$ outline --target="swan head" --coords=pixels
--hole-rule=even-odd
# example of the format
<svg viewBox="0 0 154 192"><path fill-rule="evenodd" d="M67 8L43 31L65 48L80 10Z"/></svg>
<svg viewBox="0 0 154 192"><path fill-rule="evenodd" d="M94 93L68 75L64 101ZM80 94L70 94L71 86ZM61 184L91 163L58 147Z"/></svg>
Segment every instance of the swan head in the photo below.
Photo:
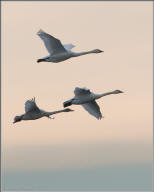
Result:
<svg viewBox="0 0 154 192"><path fill-rule="evenodd" d="M116 90L112 93L117 94L122 93L124 92L120 90Z"/></svg>
<svg viewBox="0 0 154 192"><path fill-rule="evenodd" d="M94 51L93 49L93 53L98 53L105 52L99 49L95 49Z"/></svg>
<svg viewBox="0 0 154 192"><path fill-rule="evenodd" d="M14 118L14 122L12 123L14 123L18 122L22 120L23 115L19 116L17 116Z"/></svg>

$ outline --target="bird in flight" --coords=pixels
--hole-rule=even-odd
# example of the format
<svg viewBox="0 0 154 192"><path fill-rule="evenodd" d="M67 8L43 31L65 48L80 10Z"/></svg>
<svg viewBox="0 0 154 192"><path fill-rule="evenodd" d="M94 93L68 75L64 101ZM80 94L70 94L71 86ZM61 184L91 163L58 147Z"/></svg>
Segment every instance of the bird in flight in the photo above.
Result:
<svg viewBox="0 0 154 192"><path fill-rule="evenodd" d="M108 95L115 94L123 93L122 91L118 90L113 91L104 93L102 94L95 94L88 89L86 88L82 88L76 87L74 91L75 97L71 99L64 102L63 105L65 107L69 106L73 104L78 105L82 105L82 106L87 112L93 116L98 119L101 119L102 117L102 116L99 105L94 101L100 98Z"/></svg>
<svg viewBox="0 0 154 192"><path fill-rule="evenodd" d="M34 120L44 117L46 117L50 119L54 119L50 117L51 115L63 112L70 112L75 110L73 110L68 108L61 110L51 112L47 112L41 109L37 106L35 100L35 96L33 99L29 100L28 99L25 103L25 113L21 115L17 116L14 118L14 122L12 123L20 122L18 121L25 120Z"/></svg>
<svg viewBox="0 0 154 192"><path fill-rule="evenodd" d="M76 46L71 44L67 44L63 45L60 40L48 34L42 30L39 30L37 34L43 41L46 48L49 54L50 55L37 60L38 64L40 62L51 62L56 63L61 62L68 59L72 57L77 57L83 55L94 53L98 53L105 52L99 49L95 49L90 51L80 52L72 52L71 49Z"/></svg>

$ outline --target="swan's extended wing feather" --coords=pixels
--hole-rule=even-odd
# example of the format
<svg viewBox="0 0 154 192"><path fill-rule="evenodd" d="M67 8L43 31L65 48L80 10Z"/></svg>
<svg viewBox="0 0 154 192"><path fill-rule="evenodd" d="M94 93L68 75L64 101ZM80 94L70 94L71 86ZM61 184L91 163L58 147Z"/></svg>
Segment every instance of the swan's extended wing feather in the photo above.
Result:
<svg viewBox="0 0 154 192"><path fill-rule="evenodd" d="M39 30L37 34L43 41L45 46L47 49L50 55L51 54L57 53L61 52L65 52L66 51L62 44L61 45L61 41L43 31L44 30Z"/></svg>
<svg viewBox="0 0 154 192"><path fill-rule="evenodd" d="M87 95L91 94L90 90L86 88L82 88L76 87L74 91L75 96L80 96Z"/></svg>
<svg viewBox="0 0 154 192"><path fill-rule="evenodd" d="M35 98L34 98L30 100L27 100L25 103L25 111L26 113L29 112L33 112L31 111L35 112L33 111L37 112L40 112L40 110L36 104L35 102Z"/></svg>
<svg viewBox="0 0 154 192"><path fill-rule="evenodd" d="M63 45L64 47L67 51L71 51L71 49L75 47L73 44L65 44Z"/></svg>
<svg viewBox="0 0 154 192"><path fill-rule="evenodd" d="M98 119L101 119L102 118L102 114L101 113L100 108L96 102L97 101L94 101L90 102L83 104L82 105L85 110L89 112L88 113L92 115Z"/></svg>

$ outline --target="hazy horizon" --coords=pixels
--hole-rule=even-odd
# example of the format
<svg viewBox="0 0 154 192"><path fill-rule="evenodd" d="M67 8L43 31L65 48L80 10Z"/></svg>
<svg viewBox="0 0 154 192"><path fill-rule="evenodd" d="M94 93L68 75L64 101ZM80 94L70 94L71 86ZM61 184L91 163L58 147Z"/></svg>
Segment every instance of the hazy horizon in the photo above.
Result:
<svg viewBox="0 0 154 192"><path fill-rule="evenodd" d="M26 189L41 190L45 189L53 190L152 190L152 149L153 135L152 122L153 116L152 112L153 48L153 27L152 23L153 9L153 2L39 2L3 2L2 2L2 122L2 161L3 189L28 190ZM104 118L100 121L90 115L80 106L71 106L75 111L71 113L63 113L54 115L54 120L43 118L33 121L24 121L14 124L12 123L15 116L24 113L24 103L35 96L37 105L42 109L49 111L63 109L63 102L73 97L74 87L88 87L93 93L102 93L117 89L122 90L123 94L107 96L97 100ZM60 63L36 63L37 59L49 55L41 40L36 34L40 28L59 39L65 44L71 43L75 45L72 51L86 51L94 49L101 49L105 53L87 55L70 59Z"/></svg>

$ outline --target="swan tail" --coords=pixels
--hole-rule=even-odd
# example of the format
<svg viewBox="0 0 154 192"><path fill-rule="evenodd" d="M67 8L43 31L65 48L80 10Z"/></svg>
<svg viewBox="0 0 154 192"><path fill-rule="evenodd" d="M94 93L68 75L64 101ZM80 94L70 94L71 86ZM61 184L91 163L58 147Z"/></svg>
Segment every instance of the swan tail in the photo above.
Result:
<svg viewBox="0 0 154 192"><path fill-rule="evenodd" d="M37 63L47 61L44 59L39 59L38 58Z"/></svg>

